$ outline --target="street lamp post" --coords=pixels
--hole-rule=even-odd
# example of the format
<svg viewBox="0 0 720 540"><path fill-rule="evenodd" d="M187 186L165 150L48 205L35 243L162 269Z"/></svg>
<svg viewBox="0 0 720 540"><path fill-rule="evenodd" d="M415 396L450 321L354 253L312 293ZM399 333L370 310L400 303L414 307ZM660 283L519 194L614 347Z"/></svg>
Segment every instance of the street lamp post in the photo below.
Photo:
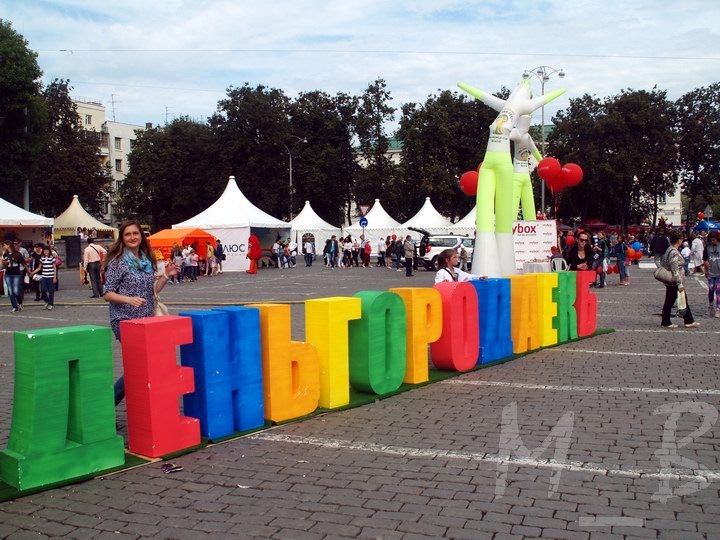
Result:
<svg viewBox="0 0 720 540"><path fill-rule="evenodd" d="M544 95L545 82L549 81L551 75L557 74L560 79L564 78L565 74L562 68L554 68L550 66L541 65L523 72L522 78L527 80L533 75L539 79L541 86L541 95ZM543 157L545 157L544 104L541 108L541 153ZM545 215L545 182L541 182L541 211L543 218Z"/></svg>
<svg viewBox="0 0 720 540"><path fill-rule="evenodd" d="M289 184L290 192L289 190L290 213L290 220L294 219L293 218L293 168L292 164L293 156L293 152L296 146L301 143L307 144L308 142L306 138L302 138L295 135L291 135L292 138L296 139L296 142L290 147L283 143L282 143L288 154L289 160Z"/></svg>

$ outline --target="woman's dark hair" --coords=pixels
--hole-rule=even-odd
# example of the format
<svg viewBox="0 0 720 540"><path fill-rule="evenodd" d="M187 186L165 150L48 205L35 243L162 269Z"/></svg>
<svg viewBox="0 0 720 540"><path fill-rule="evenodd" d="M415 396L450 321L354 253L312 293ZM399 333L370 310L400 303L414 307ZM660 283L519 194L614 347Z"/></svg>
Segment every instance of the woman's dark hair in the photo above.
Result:
<svg viewBox="0 0 720 540"><path fill-rule="evenodd" d="M438 269L442 269L448 267L450 259L456 254L456 249L449 248L442 251L438 256Z"/></svg>
<svg viewBox="0 0 720 540"><path fill-rule="evenodd" d="M667 236L671 245L673 245L679 240L683 238L683 236L681 232L673 229L671 229L667 232Z"/></svg>
<svg viewBox="0 0 720 540"><path fill-rule="evenodd" d="M9 248L9 252L10 258L19 263L21 262L24 263L24 259L21 253L16 249L13 240L4 240L2 244L6 244Z"/></svg>
<svg viewBox="0 0 720 540"><path fill-rule="evenodd" d="M135 226L140 231L141 237L141 241L139 247L139 251L144 254L151 262L154 271L157 271L157 263L154 251L152 249L138 221L132 220L124 222L120 227L117 240L110 245L107 252L107 255L104 259L103 266L107 266L110 261L114 259L122 256L124 248L123 239L124 231L131 226Z"/></svg>

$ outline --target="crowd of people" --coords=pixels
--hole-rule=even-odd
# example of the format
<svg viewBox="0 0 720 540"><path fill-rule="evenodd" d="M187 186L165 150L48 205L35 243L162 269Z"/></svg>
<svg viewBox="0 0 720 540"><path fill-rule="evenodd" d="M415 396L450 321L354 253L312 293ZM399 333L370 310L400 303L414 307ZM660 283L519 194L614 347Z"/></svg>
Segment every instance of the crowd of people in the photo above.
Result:
<svg viewBox="0 0 720 540"><path fill-rule="evenodd" d="M25 295L34 291L36 302L44 301L46 310L53 310L55 293L59 288L58 269L62 266L63 262L51 245L44 243L35 243L30 253L19 240L3 240L2 249L2 266L4 277L4 288L10 300L12 313L16 313L23 310Z"/></svg>

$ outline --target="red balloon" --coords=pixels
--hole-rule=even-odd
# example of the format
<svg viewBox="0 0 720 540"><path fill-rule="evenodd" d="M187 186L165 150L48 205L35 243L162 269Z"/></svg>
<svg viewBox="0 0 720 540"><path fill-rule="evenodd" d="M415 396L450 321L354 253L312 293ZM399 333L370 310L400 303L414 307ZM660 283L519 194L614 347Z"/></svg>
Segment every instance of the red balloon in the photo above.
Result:
<svg viewBox="0 0 720 540"><path fill-rule="evenodd" d="M546 179L545 181L549 189L555 193L562 191L566 187L561 176L557 176L550 179Z"/></svg>
<svg viewBox="0 0 720 540"><path fill-rule="evenodd" d="M613 266L613 271L618 274L620 273L619 270L619 265L617 264Z"/></svg>
<svg viewBox="0 0 720 540"><path fill-rule="evenodd" d="M396 234L393 234L391 237L391 238L394 242L397 238Z"/></svg>
<svg viewBox="0 0 720 540"><path fill-rule="evenodd" d="M575 186L580 183L583 177L583 172L580 166L576 164L572 163L568 163L562 167L561 172L561 176L564 180L564 184L569 187Z"/></svg>
<svg viewBox="0 0 720 540"><path fill-rule="evenodd" d="M538 174L541 178L547 182L559 177L561 171L561 167L560 162L556 159L551 157L547 157L542 159L539 163L537 168Z"/></svg>
<svg viewBox="0 0 720 540"><path fill-rule="evenodd" d="M705 216L704 212L699 212L697 215L698 219L700 220L704 220Z"/></svg>
<svg viewBox="0 0 720 540"><path fill-rule="evenodd" d="M574 236L572 235L568 235L566 238L566 244L567 246L571 246L575 244L576 240Z"/></svg>
<svg viewBox="0 0 720 540"><path fill-rule="evenodd" d="M607 272L605 272L609 275L611 275L612 274L614 270L613 271L613 267L609 266L608 265Z"/></svg>
<svg viewBox="0 0 720 540"><path fill-rule="evenodd" d="M637 260L641 259L643 255L642 251L636 251L634 257L635 260Z"/></svg>
<svg viewBox="0 0 720 540"><path fill-rule="evenodd" d="M630 258L634 258L636 251L632 248L628 248L626 252L627 257Z"/></svg>
<svg viewBox="0 0 720 540"><path fill-rule="evenodd" d="M598 275L599 274L602 274L603 270L602 266L598 267L596 271Z"/></svg>
<svg viewBox="0 0 720 540"><path fill-rule="evenodd" d="M460 178L460 188L466 195L473 196L477 194L478 178L478 171L466 171Z"/></svg>

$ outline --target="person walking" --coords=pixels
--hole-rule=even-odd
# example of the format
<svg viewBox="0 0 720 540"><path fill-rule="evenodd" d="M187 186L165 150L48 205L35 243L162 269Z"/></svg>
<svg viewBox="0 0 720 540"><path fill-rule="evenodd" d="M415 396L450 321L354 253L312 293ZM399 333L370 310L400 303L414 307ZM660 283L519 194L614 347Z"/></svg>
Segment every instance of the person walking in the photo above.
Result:
<svg viewBox="0 0 720 540"><path fill-rule="evenodd" d="M662 267L662 260L670 244L668 237L663 227L658 227L656 230L654 235L650 242L649 246L650 254L654 257L654 261L656 268Z"/></svg>
<svg viewBox="0 0 720 540"><path fill-rule="evenodd" d="M308 238L304 243L304 256L306 267L311 267L313 262L314 256L314 243Z"/></svg>
<svg viewBox="0 0 720 540"><path fill-rule="evenodd" d="M94 238L88 237L87 241L88 245L83 252L83 267L87 273L91 283L92 290L92 294L91 298L100 298L103 294L103 285L101 279L101 264L107 252L102 246L94 244Z"/></svg>
<svg viewBox="0 0 720 540"><path fill-rule="evenodd" d="M130 221L121 225L118 238L109 248L104 262L106 277L104 300L109 303L110 324L116 339L121 340L120 323L125 320L129 320L154 316L156 295L160 293L170 279L177 274L177 267L170 261L162 274L156 277L157 265L155 255L138 222ZM115 404L120 403L125 396L124 385L124 378L120 377L115 384Z"/></svg>
<svg viewBox="0 0 720 540"><path fill-rule="evenodd" d="M712 317L720 318L720 248L719 239L720 233L714 229L708 236L708 243L703 252L703 262L708 282L709 315Z"/></svg>
<svg viewBox="0 0 720 540"><path fill-rule="evenodd" d="M258 262L262 257L262 251L258 237L254 233L250 233L248 243L248 251L246 256L250 261L248 270L246 272L249 274L257 274Z"/></svg>
<svg viewBox="0 0 720 540"><path fill-rule="evenodd" d="M13 313L22 311L23 307L22 303L23 273L27 271L27 263L21 253L15 248L15 244L9 240L3 241L2 266L4 270L4 279L6 292L10 299Z"/></svg>
<svg viewBox="0 0 720 540"><path fill-rule="evenodd" d="M705 245L703 239L700 235L693 235L692 237L691 244L692 260L694 268L693 269L693 273L704 273L703 256L704 249Z"/></svg>
<svg viewBox="0 0 720 540"><path fill-rule="evenodd" d="M217 264L216 269L216 273L220 274L223 273L223 269L222 264L226 257L224 251L224 247L219 239L218 239L216 243L215 251L216 263Z"/></svg>
<svg viewBox="0 0 720 540"><path fill-rule="evenodd" d="M673 324L670 319L671 310L679 295L683 295L683 298L678 302L679 310L684 319L684 324L686 328L692 328L700 326L694 319L689 305L687 302L687 296L685 292L685 284L684 261L678 249L682 242L682 236L680 232L674 230L670 230L667 235L670 245L661 259L661 265L672 273L674 284L665 284L666 290L665 299L662 311L662 316L661 325L665 328L677 328L678 324ZM682 311L683 299L686 306L683 314Z"/></svg>
<svg viewBox="0 0 720 540"><path fill-rule="evenodd" d="M57 270L56 259L53 255L50 246L44 245L41 251L40 265L35 271L33 277L35 281L39 277L41 295L46 299L45 310L51 310L54 308L54 302L55 284L57 280Z"/></svg>

